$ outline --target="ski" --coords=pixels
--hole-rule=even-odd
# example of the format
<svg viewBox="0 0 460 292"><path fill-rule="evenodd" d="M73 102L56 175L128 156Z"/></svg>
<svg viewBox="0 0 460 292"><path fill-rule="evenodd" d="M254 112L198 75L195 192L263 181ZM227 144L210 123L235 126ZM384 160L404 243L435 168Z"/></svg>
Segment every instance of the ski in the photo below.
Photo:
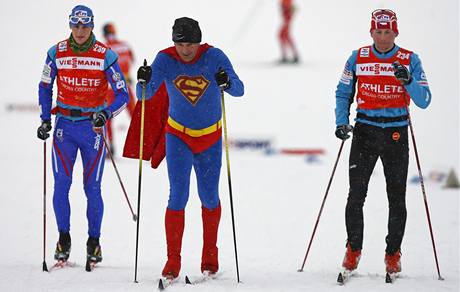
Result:
<svg viewBox="0 0 460 292"><path fill-rule="evenodd" d="M397 276L397 273L388 273L387 271L385 278L385 282L388 283L393 283L395 280Z"/></svg>
<svg viewBox="0 0 460 292"><path fill-rule="evenodd" d="M339 273L337 279L337 283L340 285L344 285L349 279L352 275L352 271L346 270L345 268L345 270ZM397 276L397 273L389 273L387 272L385 276L385 282L388 283L392 283L396 280Z"/></svg>
<svg viewBox="0 0 460 292"><path fill-rule="evenodd" d="M158 284L158 289L161 291L165 290L168 287L175 283L176 283L178 278L168 279L170 278L160 278Z"/></svg>
<svg viewBox="0 0 460 292"><path fill-rule="evenodd" d="M49 272L53 272L51 271L62 269L66 267L75 267L76 265L76 263L74 262L59 260L50 268Z"/></svg>
<svg viewBox="0 0 460 292"><path fill-rule="evenodd" d="M199 278L191 280L190 279L187 275L185 278L185 283L189 285L194 285L206 282L206 281L214 279L218 276L217 275L216 273L209 273L208 271L204 271L202 275Z"/></svg>
<svg viewBox="0 0 460 292"><path fill-rule="evenodd" d="M347 282L351 275L351 273L352 271L345 269L343 271L339 273L337 278L337 282L339 285L343 285Z"/></svg>

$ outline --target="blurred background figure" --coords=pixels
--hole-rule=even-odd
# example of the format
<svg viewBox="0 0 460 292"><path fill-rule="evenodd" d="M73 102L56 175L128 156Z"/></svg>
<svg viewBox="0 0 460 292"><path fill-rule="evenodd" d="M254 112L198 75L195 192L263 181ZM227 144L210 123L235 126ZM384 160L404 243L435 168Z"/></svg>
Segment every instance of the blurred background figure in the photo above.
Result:
<svg viewBox="0 0 460 292"><path fill-rule="evenodd" d="M280 0L280 7L282 13L283 21L279 34L279 38L281 49L281 58L280 63L299 63L299 57L298 52L294 43L291 37L290 31L291 23L292 18L295 11L295 7L292 0ZM288 56L290 52L291 60Z"/></svg>
<svg viewBox="0 0 460 292"><path fill-rule="evenodd" d="M129 100L127 108L130 115L132 117L135 105L134 95L132 90L131 85L132 80L130 74L130 68L134 61L134 55L130 47L127 42L123 41L117 39L116 33L116 29L113 23L106 23L103 27L103 33L105 40L105 44L111 49L117 53L118 57L118 62L120 66L122 72L126 81L129 94ZM110 148L113 155L115 154L113 129L112 128L111 121L108 121L106 127L109 140ZM113 90L109 90L107 96L107 104L111 104L114 99L114 94Z"/></svg>

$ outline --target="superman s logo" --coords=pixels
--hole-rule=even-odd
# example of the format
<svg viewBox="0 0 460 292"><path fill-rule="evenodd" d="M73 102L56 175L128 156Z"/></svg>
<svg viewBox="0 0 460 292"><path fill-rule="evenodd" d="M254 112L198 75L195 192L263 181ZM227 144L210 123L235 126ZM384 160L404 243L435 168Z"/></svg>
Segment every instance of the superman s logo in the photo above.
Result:
<svg viewBox="0 0 460 292"><path fill-rule="evenodd" d="M189 76L180 75L174 80L174 84L176 87L186 99L192 103L192 105L196 105L196 104L206 90L210 83L207 79L202 76L197 76L193 77Z"/></svg>

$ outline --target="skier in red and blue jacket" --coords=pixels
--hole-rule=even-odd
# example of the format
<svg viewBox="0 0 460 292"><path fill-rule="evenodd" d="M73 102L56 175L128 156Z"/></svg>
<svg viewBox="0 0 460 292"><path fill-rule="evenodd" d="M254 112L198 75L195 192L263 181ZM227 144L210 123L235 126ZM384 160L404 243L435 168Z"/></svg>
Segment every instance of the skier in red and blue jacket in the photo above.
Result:
<svg viewBox="0 0 460 292"><path fill-rule="evenodd" d="M401 271L401 245L404 234L407 214L405 202L409 156L408 133L408 107L411 100L420 108L427 108L431 101L431 92L420 59L417 54L397 46L394 42L398 34L396 13L387 9L378 9L372 13L370 34L374 42L372 46L365 46L353 52L346 64L336 91L336 136L342 140L348 139L352 130L353 136L349 160L349 191L345 214L347 234L347 251L342 265L346 270L351 271L357 268L361 253L364 227L363 208L368 189L369 180L378 158L382 161L387 186L386 190L389 204L388 233L386 237L385 263L387 272L393 274ZM355 97L357 102L357 114L354 129L349 123L350 106Z"/></svg>
<svg viewBox="0 0 460 292"><path fill-rule="evenodd" d="M201 271L213 274L218 271L217 233L221 214L221 207L218 190L222 156L222 124L221 89L233 96L243 96L245 87L234 70L228 58L222 51L207 44L201 44L201 32L198 22L190 18L184 17L175 20L172 34L173 46L159 52L151 66L141 66L138 71L137 98L142 98L142 88L145 84L145 97L155 99L164 85L169 99L169 108L166 123L166 156L170 186L170 191L165 220L168 259L162 272L163 276L171 279L178 277L181 266L181 247L184 228L185 209L189 196L190 173L193 166L196 174L199 195L202 205L203 233L203 245L201 265Z"/></svg>
<svg viewBox="0 0 460 292"><path fill-rule="evenodd" d="M46 61L39 86L39 99L41 124L37 130L37 137L45 141L49 136L48 132L51 130L51 114L56 114L52 151L52 166L54 177L54 190L53 203L59 234L54 259L65 263L69 257L71 245L70 230L70 214L69 191L72 181L73 166L79 149L83 163L83 181L87 202L88 235L87 246L87 260L93 262L101 262L102 255L99 241L104 208L101 193L101 182L103 173L105 152L104 141L101 136L106 134L105 123L124 109L128 101L128 94L125 81L117 61L117 55L102 43L97 41L92 31L94 27L94 17L91 9L81 4L73 8L69 17L69 25L72 32L69 38L59 42L48 50ZM115 93L115 101L108 106L105 102L109 82ZM56 107L52 109L53 84L56 79L57 93Z"/></svg>
<svg viewBox="0 0 460 292"><path fill-rule="evenodd" d="M134 61L134 54L131 48L128 43L117 38L117 32L113 23L106 23L103 27L103 33L105 41L105 45L112 50L118 55L118 63L126 81L126 88L128 89L129 97L129 101L127 106L127 110L131 118L134 111L135 104L135 100L134 92L132 89L132 80L130 74L131 67ZM115 143L115 138L114 132L111 121L109 120L106 125L107 134L109 142L111 153L114 157L116 150L114 145ZM115 98L114 91L110 88L108 91L107 104L111 104Z"/></svg>

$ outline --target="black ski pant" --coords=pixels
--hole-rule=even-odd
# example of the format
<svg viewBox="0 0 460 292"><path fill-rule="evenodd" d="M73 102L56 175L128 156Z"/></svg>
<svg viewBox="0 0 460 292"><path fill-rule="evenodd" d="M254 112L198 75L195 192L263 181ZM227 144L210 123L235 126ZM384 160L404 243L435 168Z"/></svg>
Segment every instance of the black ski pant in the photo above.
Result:
<svg viewBox="0 0 460 292"><path fill-rule="evenodd" d="M407 214L405 200L409 156L408 143L408 126L387 128L382 128L357 122L354 129L349 161L349 182L350 186L345 213L348 242L353 250L362 249L364 223L363 212L363 207L367 193L369 180L378 158L382 161L386 183L386 189L389 206L388 221L388 233L386 237L386 252L392 254L400 248L404 234Z"/></svg>

